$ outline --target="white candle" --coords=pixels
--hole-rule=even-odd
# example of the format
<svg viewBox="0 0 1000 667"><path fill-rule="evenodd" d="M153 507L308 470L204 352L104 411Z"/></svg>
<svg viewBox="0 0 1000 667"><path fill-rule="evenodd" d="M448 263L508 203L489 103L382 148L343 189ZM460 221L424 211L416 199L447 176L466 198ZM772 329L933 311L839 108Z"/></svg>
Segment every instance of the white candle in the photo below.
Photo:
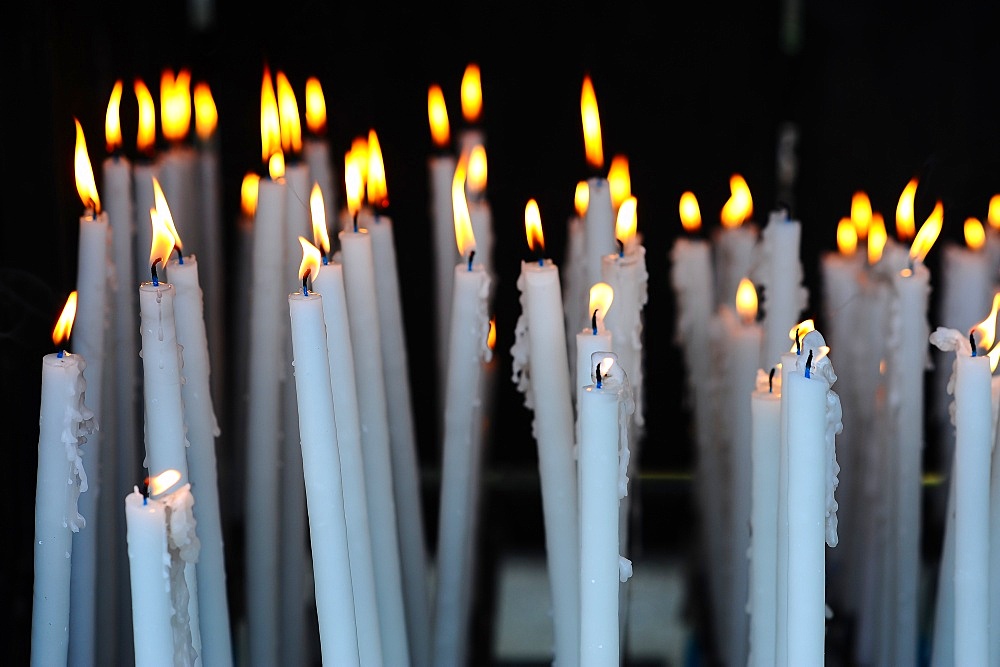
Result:
<svg viewBox="0 0 1000 667"><path fill-rule="evenodd" d="M612 202L610 185L607 178L597 173L604 168L603 146L599 114L594 87L590 75L585 75L581 93L581 113L584 135L587 163L594 173L588 179L589 201L583 219L585 256L583 268L584 287L606 279L602 276L602 258L615 251L615 214ZM578 312L587 302L586 292L574 296L578 304L570 312ZM578 323L577 328L586 324L585 320Z"/></svg>
<svg viewBox="0 0 1000 667"><path fill-rule="evenodd" d="M477 146L482 147L485 143L485 133L480 125L482 109L482 97L481 74L479 65L475 63L468 63L463 73L460 89L460 98L462 114L465 124L459 133L458 149L460 154L470 152ZM477 236L477 244L483 240Z"/></svg>
<svg viewBox="0 0 1000 667"><path fill-rule="evenodd" d="M585 236L583 219L589 202L589 186L587 180L582 180L577 183L574 198L575 213L568 219L566 247L561 268L563 291L563 300L566 310L565 315L566 339L569 345L574 344L576 334L588 323L581 320L580 313L575 310L575 306L578 302L582 309L588 306L585 296L589 287L585 281ZM570 359L574 358L575 352L572 348L568 351Z"/></svg>
<svg viewBox="0 0 1000 667"><path fill-rule="evenodd" d="M155 207L153 187L153 179L159 175L158 161L155 156L156 129L155 110L155 103L147 86L141 79L135 79L134 89L139 109L139 125L136 144L138 155L133 167L135 206L135 254L136 267L131 279L141 281L149 276L148 253L152 243L152 232L148 210Z"/></svg>
<svg viewBox="0 0 1000 667"><path fill-rule="evenodd" d="M132 599L136 601L132 608L132 625L135 664L139 667L154 666L172 667L174 663L170 569L167 543L166 508L164 501L143 496L136 487L125 497L125 513Z"/></svg>
<svg viewBox="0 0 1000 667"><path fill-rule="evenodd" d="M87 383L83 374L86 363L81 355L61 352L45 355L42 360L42 374L34 528L34 579L31 632L31 661L33 665L66 664L69 652L71 557L74 535L86 524L77 508L80 493L87 490L87 476L83 466L81 445L94 428L93 413L83 402ZM59 346L68 335L77 298L74 292L60 321L62 328L52 336Z"/></svg>
<svg viewBox="0 0 1000 667"><path fill-rule="evenodd" d="M165 193L172 206L178 230L193 248L204 248L204 224L200 214L200 187L197 154L188 139L192 116L191 72L186 69L179 70L176 75L168 68L162 71L160 90L161 128L168 143L167 149L158 154L159 171L158 177Z"/></svg>
<svg viewBox="0 0 1000 667"><path fill-rule="evenodd" d="M318 184L323 198L326 229L330 229L334 224L335 213L338 209L336 182L333 165L331 160L329 143L326 137L327 123L326 103L321 83L317 77L311 76L305 82L305 116L308 133L303 142L303 156L309 168L309 177L310 183Z"/></svg>
<svg viewBox="0 0 1000 667"><path fill-rule="evenodd" d="M574 427L562 302L558 268L548 259L522 263L517 285L521 295L522 313L515 329L515 343L511 350L513 361L513 380L525 397L525 406L534 411L533 431L538 448L548 568L553 606L555 662L557 666L577 664L579 651L579 588L578 584L579 538L574 447ZM525 214L529 245L543 249L540 219L535 201L530 199Z"/></svg>
<svg viewBox="0 0 1000 667"><path fill-rule="evenodd" d="M734 302L736 291L740 280L751 273L754 251L758 238L758 227L750 221L753 210L751 194L745 180L740 174L734 174L730 179L731 194L720 214L722 226L713 233L713 251L716 274L716 306L731 307Z"/></svg>
<svg viewBox="0 0 1000 667"><path fill-rule="evenodd" d="M789 219L787 211L775 211L770 214L767 225L761 230L760 242L755 248L755 265L750 274L755 284L763 289L763 336L760 365L768 369L778 363L781 355L787 348L787 331L799 321L808 300L808 290L802 285L803 271L800 256L801 222Z"/></svg>
<svg viewBox="0 0 1000 667"><path fill-rule="evenodd" d="M613 303L614 291L608 283L597 283L590 288L590 301L591 325L575 334L574 400L577 407L575 436L577 443L581 442L580 424L582 412L580 405L580 398L584 388L593 382L591 358L594 353L599 351L610 352L614 350L612 333L604 326L604 317Z"/></svg>
<svg viewBox="0 0 1000 667"><path fill-rule="evenodd" d="M357 625L354 605L342 478L323 310L323 296L304 290L288 295L296 393L298 398L299 431L301 435L302 460L309 520L309 530L314 566L314 580L322 659L325 664L360 665ZM319 268L319 253L315 249L314 263L306 268L313 273Z"/></svg>
<svg viewBox="0 0 1000 667"><path fill-rule="evenodd" d="M993 445L991 459L990 488L990 544L989 565L990 625L989 629L990 663L995 664L1000 661L1000 622L993 621L1000 618L1000 571L1000 509L1000 472L1000 448L996 444L996 425L992 439ZM993 393L1000 401L1000 379L995 376L992 383ZM994 411L994 425L998 417Z"/></svg>

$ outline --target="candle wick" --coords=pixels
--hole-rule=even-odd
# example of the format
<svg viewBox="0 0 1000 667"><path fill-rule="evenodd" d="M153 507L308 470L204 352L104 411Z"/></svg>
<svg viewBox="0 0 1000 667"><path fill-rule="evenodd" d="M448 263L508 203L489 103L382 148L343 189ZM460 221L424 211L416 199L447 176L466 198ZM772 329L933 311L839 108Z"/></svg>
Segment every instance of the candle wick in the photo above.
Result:
<svg viewBox="0 0 1000 667"><path fill-rule="evenodd" d="M64 358L65 352L64 350L59 350L57 353L57 358L61 359Z"/></svg>
<svg viewBox="0 0 1000 667"><path fill-rule="evenodd" d="M977 346L974 334L974 330L972 330L969 335L969 339L972 351L972 357L977 357Z"/></svg>
<svg viewBox="0 0 1000 667"><path fill-rule="evenodd" d="M616 243L618 246L619 252L618 250L619 257L623 257L624 255L624 242L619 239L616 239Z"/></svg>
<svg viewBox="0 0 1000 667"><path fill-rule="evenodd" d="M778 209L784 216L783 222L789 222L791 218L791 208L789 204L783 201L778 200Z"/></svg>
<svg viewBox="0 0 1000 667"><path fill-rule="evenodd" d="M182 250L180 247L175 245L175 249L177 253L178 259L178 263L181 265L185 264L184 263L184 259L183 255Z"/></svg>
<svg viewBox="0 0 1000 667"><path fill-rule="evenodd" d="M772 367L769 374L769 393L773 393L773 382L775 373L775 369L776 368Z"/></svg>
<svg viewBox="0 0 1000 667"><path fill-rule="evenodd" d="M156 269L156 265L160 262L160 259L156 259L151 266L151 280L154 287L159 286L159 282Z"/></svg>
<svg viewBox="0 0 1000 667"><path fill-rule="evenodd" d="M797 328L795 333L795 337L796 355L801 355L801 346L799 334L799 329Z"/></svg>
<svg viewBox="0 0 1000 667"><path fill-rule="evenodd" d="M302 290L303 296L307 297L309 296L308 287L308 281L311 269L306 269L302 278Z"/></svg>
<svg viewBox="0 0 1000 667"><path fill-rule="evenodd" d="M358 215L356 212L353 217L353 229L354 233L358 233Z"/></svg>
<svg viewBox="0 0 1000 667"><path fill-rule="evenodd" d="M603 384L602 381L601 367L600 362L596 368L596 388L601 389Z"/></svg>
<svg viewBox="0 0 1000 667"><path fill-rule="evenodd" d="M324 266L328 266L329 264L329 259L328 255L324 254L322 257L322 262Z"/></svg>
<svg viewBox="0 0 1000 667"><path fill-rule="evenodd" d="M472 271L472 267L473 259L475 255L476 251L474 249L470 251L468 260L467 269L467 270L471 272Z"/></svg>
<svg viewBox="0 0 1000 667"><path fill-rule="evenodd" d="M592 316L591 323L593 335L598 335L598 330L597 317L598 309L595 309Z"/></svg>
<svg viewBox="0 0 1000 667"><path fill-rule="evenodd" d="M813 352L814 351L810 350L809 354L808 354L805 367L804 374L807 379L811 377L811 368L813 357Z"/></svg>

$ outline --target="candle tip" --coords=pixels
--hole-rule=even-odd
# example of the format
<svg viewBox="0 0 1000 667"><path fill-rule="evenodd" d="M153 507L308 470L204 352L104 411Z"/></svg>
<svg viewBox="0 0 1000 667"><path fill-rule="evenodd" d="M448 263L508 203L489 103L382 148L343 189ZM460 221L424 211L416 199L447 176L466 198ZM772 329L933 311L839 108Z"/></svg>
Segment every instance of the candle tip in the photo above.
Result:
<svg viewBox="0 0 1000 667"><path fill-rule="evenodd" d="M974 328L969 334L969 340L971 347L972 357L977 357L977 346L974 334Z"/></svg>
<svg viewBox="0 0 1000 667"><path fill-rule="evenodd" d="M624 244L621 240L616 238L616 243L618 247L618 251L619 257L623 257L624 255Z"/></svg>
<svg viewBox="0 0 1000 667"><path fill-rule="evenodd" d="M469 252L469 256L467 265L467 269L468 271L472 271L473 260L476 253L475 249L473 249Z"/></svg>
<svg viewBox="0 0 1000 667"><path fill-rule="evenodd" d="M593 333L594 336L598 335L597 312L598 314L599 309L594 309L591 320L591 324Z"/></svg>
<svg viewBox="0 0 1000 667"><path fill-rule="evenodd" d="M775 372L775 367L770 368L769 379L769 393L773 393L773 384Z"/></svg>

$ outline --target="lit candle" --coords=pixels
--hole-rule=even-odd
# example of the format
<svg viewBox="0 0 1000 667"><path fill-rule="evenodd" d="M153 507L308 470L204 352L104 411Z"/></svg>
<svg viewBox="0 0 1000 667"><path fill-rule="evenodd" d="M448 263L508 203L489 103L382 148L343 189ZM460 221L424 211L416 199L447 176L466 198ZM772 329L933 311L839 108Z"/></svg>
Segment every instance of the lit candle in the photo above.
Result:
<svg viewBox="0 0 1000 667"><path fill-rule="evenodd" d="M465 125L459 132L458 153L471 153L474 147L485 147L485 134L480 125L483 105L480 66L475 63L469 63L464 70L460 90L461 111Z"/></svg>
<svg viewBox="0 0 1000 667"><path fill-rule="evenodd" d="M753 262L753 256L758 237L758 228L750 221L753 211L753 207L751 193L744 178L739 174L735 174L730 177L731 195L722 209L720 216L722 227L716 230L713 239L713 250L716 273L716 305L730 307L734 302L736 290L741 279L750 274Z"/></svg>
<svg viewBox="0 0 1000 667"><path fill-rule="evenodd" d="M525 406L534 411L533 431L538 449L547 558L553 608L555 666L579 664L579 538L574 447L574 427L566 342L558 267L550 260L542 258L544 247L540 217L536 201L532 198L525 208L525 221L529 247L541 257L537 261L523 262L517 285L521 293L522 312L515 330L515 343L511 350L513 361L513 380L525 397Z"/></svg>
<svg viewBox="0 0 1000 667"><path fill-rule="evenodd" d="M778 363L781 355L786 349L786 331L800 319L808 300L808 290L802 285L803 270L800 258L801 222L790 219L786 210L771 212L767 223L761 232L760 241L755 247L755 267L750 271L754 282L763 290L763 338L761 352L761 366L768 368Z"/></svg>
<svg viewBox="0 0 1000 667"><path fill-rule="evenodd" d="M585 324L581 320L579 313L572 311L572 304L576 303L578 295L585 294L588 289L585 272L585 243L584 220L589 203L589 186L587 180L581 180L577 184L574 194L574 214L568 219L566 247L562 269L563 302L568 305L565 315L566 340L570 344L575 340L575 336ZM571 359L575 353L569 350Z"/></svg>
<svg viewBox="0 0 1000 667"><path fill-rule="evenodd" d="M34 527L34 579L31 632L31 663L39 665L66 664L69 652L70 601L73 537L86 523L77 509L81 492L87 491L87 476L83 466L81 446L94 429L93 413L84 403L86 380L83 374L86 364L83 356L61 351L43 356ZM70 295L52 335L57 348L69 337L77 304L77 291Z"/></svg>
<svg viewBox="0 0 1000 667"><path fill-rule="evenodd" d="M477 257L486 270L492 281L495 278L494 257L494 239L492 211L485 193L487 181L487 162L485 148L481 145L476 145L469 151L466 174L467 178L466 186L470 221L476 239Z"/></svg>
<svg viewBox="0 0 1000 667"><path fill-rule="evenodd" d="M472 555L469 545L474 536L475 521L467 515L476 510L476 490L471 484L480 477L472 466L479 461L474 455L474 438L477 432L483 364L493 354L486 344L489 327L487 307L490 279L483 265L473 261L478 253L464 190L464 173L460 168L455 175L453 189L455 236L459 255L469 258L455 266L448 367L444 408L444 437L436 569L437 577L434 617L432 665L457 667L467 663L469 623L464 603L470 594L472 568L467 561Z"/></svg>
<svg viewBox="0 0 1000 667"><path fill-rule="evenodd" d="M573 296L577 304L569 311L579 313L587 303L586 287L605 279L602 275L602 258L615 250L615 217L608 180L600 173L604 166L603 145L598 106L591 76L585 75L583 83L581 97L581 111L587 163L594 174L588 178L589 197L584 220L584 237L583 292ZM577 323L577 328L586 324L585 320Z"/></svg>
<svg viewBox="0 0 1000 667"><path fill-rule="evenodd" d="M408 645L396 507L394 499L387 396L381 351L381 332L378 319L375 271L371 236L368 231L356 227L363 194L360 165L352 158L345 161L345 179L349 211L354 218L354 227L339 232L353 354L357 376L366 487L376 578L376 589L385 664L408 664L410 660Z"/></svg>
<svg viewBox="0 0 1000 667"><path fill-rule="evenodd" d="M203 633L203 659L206 664L231 665L233 661L228 605L226 594L226 575L218 489L215 444L220 433L210 390L211 363L205 322L203 294L199 279L199 264L195 255L183 256L183 244L174 226L168 203L158 181L154 180L157 213L171 232L177 257L167 263L168 277L175 290L174 313L178 344L183 353L184 381L181 388L188 445L187 451L192 492L196 494L198 502L194 509L201 548L197 570L199 597L199 616Z"/></svg>
<svg viewBox="0 0 1000 667"><path fill-rule="evenodd" d="M160 96L161 128L168 147L158 155L159 169L158 178L175 211L175 220L191 247L204 248L204 220L200 214L200 191L198 157L189 140L192 112L191 71L183 67L176 74L169 68L164 68L161 74Z"/></svg>
<svg viewBox="0 0 1000 667"><path fill-rule="evenodd" d="M134 81L134 91L137 99L139 119L136 146L138 154L133 168L135 216L135 238L134 253L136 264L135 273L131 276L135 280L143 281L149 273L147 262L147 255L152 243L152 233L148 211L155 206L152 181L159 173L159 163L155 154L156 137L155 102L146 84L140 78Z"/></svg>
<svg viewBox="0 0 1000 667"><path fill-rule="evenodd" d="M299 431L301 435L302 461L308 512L310 540L314 566L314 581L322 659L325 664L360 665L357 625L354 606L343 488L323 307L323 295L308 290L308 278L318 273L321 261L319 250L300 237L303 255L299 276L303 283L302 291L288 295L290 317L295 387L298 400Z"/></svg>
<svg viewBox="0 0 1000 667"><path fill-rule="evenodd" d="M592 373L591 356L598 351L613 352L613 336L604 323L605 317L614 301L614 289L607 283L600 282L590 287L590 301L591 325L575 334L574 400L577 407L576 416L576 443L581 442L580 424L582 413L580 398L584 388L593 382Z"/></svg>
<svg viewBox="0 0 1000 667"><path fill-rule="evenodd" d="M326 218L325 224L328 230L334 223L334 216L338 206L337 199L336 181L327 138L327 117L325 97L318 77L312 76L305 81L305 117L308 133L304 140L303 149L303 156L309 167L309 183L318 184L322 193Z"/></svg>

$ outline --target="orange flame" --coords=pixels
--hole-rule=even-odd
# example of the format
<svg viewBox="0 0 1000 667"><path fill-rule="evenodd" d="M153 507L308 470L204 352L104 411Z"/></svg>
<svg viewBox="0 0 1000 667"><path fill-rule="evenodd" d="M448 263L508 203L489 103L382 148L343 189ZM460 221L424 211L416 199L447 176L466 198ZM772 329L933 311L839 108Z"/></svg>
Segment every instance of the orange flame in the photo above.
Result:
<svg viewBox="0 0 1000 667"><path fill-rule="evenodd" d="M315 136L323 135L326 131L327 125L327 116L325 98L320 81L317 77L313 76L307 79L305 86L305 114L307 129Z"/></svg>
<svg viewBox="0 0 1000 667"><path fill-rule="evenodd" d="M194 88L195 127L197 135L202 142L209 141L215 132L218 122L218 111L209 85L205 82L198 82Z"/></svg>
<svg viewBox="0 0 1000 667"><path fill-rule="evenodd" d="M361 160L358 157L357 153L353 150L348 151L345 157L345 189L349 212L352 216L356 216L360 210L364 196L365 188L364 180L362 174Z"/></svg>
<svg viewBox="0 0 1000 667"><path fill-rule="evenodd" d="M723 207L720 218L723 226L727 228L735 228L740 226L751 217L753 210L751 193L744 178L739 174L733 174L730 179L731 195Z"/></svg>
<svg viewBox="0 0 1000 667"><path fill-rule="evenodd" d="M137 140L137 150L141 153L148 156L152 154L155 148L156 131L155 110L155 102L146 84L140 79L136 79L134 83L134 90L138 101L139 117Z"/></svg>
<svg viewBox="0 0 1000 667"><path fill-rule="evenodd" d="M929 217L922 225L914 238L910 251L909 256L912 261L918 262L922 262L938 237L942 228L943 222L943 205L941 201L938 201Z"/></svg>
<svg viewBox="0 0 1000 667"><path fill-rule="evenodd" d="M314 183L310 196L310 209L314 243L321 251L323 255L329 254L330 248L330 240L328 231L326 225L326 219L325 206L321 189L318 183Z"/></svg>
<svg viewBox="0 0 1000 667"><path fill-rule="evenodd" d="M578 217L582 219L586 214L589 207L589 184L585 181L579 181L575 189L574 196L574 208Z"/></svg>
<svg viewBox="0 0 1000 667"><path fill-rule="evenodd" d="M180 480L181 476L177 470L173 469L169 469L153 477L148 480L149 492L150 496L156 496L168 490L172 487Z"/></svg>
<svg viewBox="0 0 1000 667"><path fill-rule="evenodd" d="M321 254L319 249L303 236L299 236L298 239L302 248L302 258L298 273L299 280L314 279L320 270L321 262Z"/></svg>
<svg viewBox="0 0 1000 667"><path fill-rule="evenodd" d="M872 218L872 210L870 200L867 194L862 191L856 191L852 197L850 219L855 227L857 239L863 240L867 238L868 232Z"/></svg>
<svg viewBox="0 0 1000 667"><path fill-rule="evenodd" d="M277 98L269 69L265 66L262 83L261 94L261 121L262 161L270 167L272 156L282 152L281 131ZM271 174L274 179L283 176L283 171L277 175Z"/></svg>
<svg viewBox="0 0 1000 667"><path fill-rule="evenodd" d="M874 265L881 259L883 251L888 239L884 220L882 214L874 213L872 219L869 229L867 251L869 265Z"/></svg>
<svg viewBox="0 0 1000 667"><path fill-rule="evenodd" d="M991 197L989 204L987 221L990 227L994 229L1000 229L1000 194L996 194Z"/></svg>
<svg viewBox="0 0 1000 667"><path fill-rule="evenodd" d="M123 82L119 79L115 83L110 97L105 120L105 133L107 152L114 153L122 148L123 142L120 121L120 106L123 87Z"/></svg>
<svg viewBox="0 0 1000 667"><path fill-rule="evenodd" d="M614 210L617 210L622 204L631 194L631 184L628 159L622 155L616 155L612 159L609 169L608 177L611 199Z"/></svg>
<svg viewBox="0 0 1000 667"><path fill-rule="evenodd" d="M53 330L52 335L53 343L58 347L64 342L69 339L74 321L77 308L78 292L74 289L69 295Z"/></svg>
<svg viewBox="0 0 1000 667"><path fill-rule="evenodd" d="M368 140L366 136L357 136L352 141L350 150L359 170L362 186L363 193L368 179L369 155L369 151Z"/></svg>
<svg viewBox="0 0 1000 667"><path fill-rule="evenodd" d="M75 158L74 162L77 191L86 209L92 210L95 215L100 212L100 201L82 127L78 119L74 118L76 130Z"/></svg>
<svg viewBox="0 0 1000 667"><path fill-rule="evenodd" d="M370 129L368 136L367 191L369 204L376 208L383 209L387 207L389 202L388 197L384 164L380 144L374 129Z"/></svg>
<svg viewBox="0 0 1000 667"><path fill-rule="evenodd" d="M974 333L979 333L977 345L985 349L990 349L996 340L997 317L1000 312L1000 292L996 292L994 295L990 314L981 322L973 326L970 330Z"/></svg>
<svg viewBox="0 0 1000 667"><path fill-rule="evenodd" d="M737 313L745 324L751 324L756 318L758 306L758 297L754 285L748 278L743 277L738 286L735 299L735 305Z"/></svg>
<svg viewBox="0 0 1000 667"><path fill-rule="evenodd" d="M481 145L476 145L470 150L468 161L467 182L467 186L470 192L475 196L481 196L485 191L488 172L485 148Z"/></svg>
<svg viewBox="0 0 1000 667"><path fill-rule="evenodd" d="M497 338L496 321L495 315L490 318L489 326L489 330L487 340L487 345L490 350L495 350L496 342Z"/></svg>
<svg viewBox="0 0 1000 667"><path fill-rule="evenodd" d="M600 328L608 311L613 303L614 295L614 291L611 285L605 282L598 282L591 286L589 293L589 309L588 314L591 315L597 310L597 323Z"/></svg>
<svg viewBox="0 0 1000 667"><path fill-rule="evenodd" d="M465 69L461 84L461 104L463 117L470 124L479 122L482 107L481 75L479 65L470 62Z"/></svg>
<svg viewBox="0 0 1000 667"><path fill-rule="evenodd" d="M442 89L439 84L432 84L428 90L428 117L432 139L437 148L446 148L450 141L450 129L446 105Z"/></svg>
<svg viewBox="0 0 1000 667"><path fill-rule="evenodd" d="M169 256L175 245L175 239L167 225L164 221L162 212L155 208L150 208L150 216L152 228L152 239L149 260L150 267L155 267L158 262L162 266L166 266Z"/></svg>
<svg viewBox="0 0 1000 667"><path fill-rule="evenodd" d="M465 160L461 159L456 169L452 184L452 196L455 236L459 254L462 258L477 248L464 187L466 174Z"/></svg>
<svg viewBox="0 0 1000 667"><path fill-rule="evenodd" d="M602 169L604 164L603 148L599 114L595 93L592 81L588 73L584 78L581 96L581 111L585 143L586 159L589 166L596 170Z"/></svg>
<svg viewBox="0 0 1000 667"><path fill-rule="evenodd" d="M182 243L173 221L171 212L159 181L154 176L153 180L154 200L154 204L161 222L164 224L173 238L173 245L179 251L183 250Z"/></svg>
<svg viewBox="0 0 1000 667"><path fill-rule="evenodd" d="M615 235L624 248L631 245L635 239L636 235L637 221L637 201L635 196L630 196L622 202L616 218Z"/></svg>
<svg viewBox="0 0 1000 667"><path fill-rule="evenodd" d="M279 121L282 151L286 153L299 154L302 149L302 137L301 122L298 108L293 89L286 75L279 70L276 74L276 81L279 116Z"/></svg>
<svg viewBox="0 0 1000 667"><path fill-rule="evenodd" d="M532 251L544 252L544 237L541 222L539 208L535 199L533 198L527 202L525 209L525 224L527 239L529 247Z"/></svg>
<svg viewBox="0 0 1000 667"><path fill-rule="evenodd" d="M181 69L175 77L168 67L163 70L161 77L161 118L164 137L171 142L183 141L189 132L192 112L191 107L191 72L186 69Z"/></svg>
<svg viewBox="0 0 1000 667"><path fill-rule="evenodd" d="M968 248L972 250L980 250L985 244L986 237L984 225L976 218L970 216L964 223L963 229L964 233L964 237Z"/></svg>
<svg viewBox="0 0 1000 667"><path fill-rule="evenodd" d="M694 193L689 190L681 194L679 205L679 213L682 225L685 230L690 233L695 233L701 228L702 222L699 204Z"/></svg>
<svg viewBox="0 0 1000 667"><path fill-rule="evenodd" d="M837 227L837 244L839 252L843 255L848 256L853 255L856 250L858 242L858 233L857 228L851 218L845 217L840 220Z"/></svg>
<svg viewBox="0 0 1000 667"><path fill-rule="evenodd" d="M918 183L918 179L915 177L908 182L900 196L896 210L896 228L897 238L901 241L906 241L914 238L915 228L914 199Z"/></svg>
<svg viewBox="0 0 1000 667"><path fill-rule="evenodd" d="M257 204L259 189L260 176L252 172L247 172L244 176L241 185L241 212L244 217L252 219L255 215Z"/></svg>

